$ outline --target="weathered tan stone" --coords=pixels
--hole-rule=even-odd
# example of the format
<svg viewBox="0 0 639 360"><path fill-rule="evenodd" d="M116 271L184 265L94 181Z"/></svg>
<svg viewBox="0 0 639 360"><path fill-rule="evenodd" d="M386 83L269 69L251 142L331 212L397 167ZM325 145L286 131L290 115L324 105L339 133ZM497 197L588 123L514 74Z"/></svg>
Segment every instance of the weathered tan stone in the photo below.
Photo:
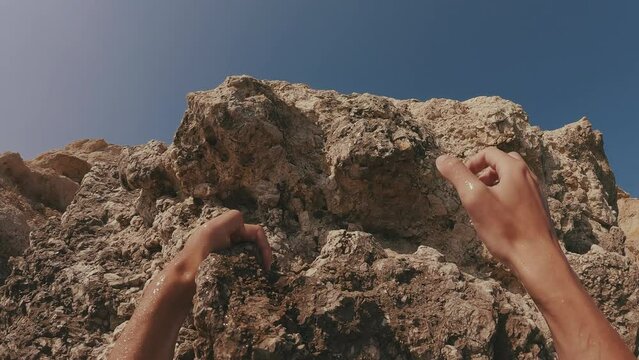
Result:
<svg viewBox="0 0 639 360"><path fill-rule="evenodd" d="M212 254L201 267L192 314L180 332L175 358L197 358L512 359L552 359L554 354L549 331L539 312L511 274L495 262L479 242L454 190L438 175L433 160L444 152L466 157L487 146L521 153L541 180L557 233L576 271L629 346L635 349L639 320L636 258L624 255L631 244L618 225L616 184L604 153L601 135L584 119L551 132L530 125L523 107L498 97L480 97L468 100L399 100L367 94L342 94L279 81L261 81L245 76L233 76L213 90L188 94L188 107L171 145L155 141L123 149L98 141L81 141L26 163L11 156L13 172L39 172L81 184L66 205L53 212L37 227L31 227L30 247L9 262L12 272L0 289L0 326L3 330L0 357L33 357L80 358L104 356L132 313L145 283L182 248L193 228L232 207L242 210L247 221L262 223L275 254L274 271L267 274L260 269L250 248L237 248L223 254ZM11 176L3 177L12 194L30 195Z"/></svg>
<svg viewBox="0 0 639 360"><path fill-rule="evenodd" d="M617 202L619 210L619 225L624 232L626 237L625 246L627 253L632 255L639 259L639 199L631 198L626 192L621 192L621 195Z"/></svg>

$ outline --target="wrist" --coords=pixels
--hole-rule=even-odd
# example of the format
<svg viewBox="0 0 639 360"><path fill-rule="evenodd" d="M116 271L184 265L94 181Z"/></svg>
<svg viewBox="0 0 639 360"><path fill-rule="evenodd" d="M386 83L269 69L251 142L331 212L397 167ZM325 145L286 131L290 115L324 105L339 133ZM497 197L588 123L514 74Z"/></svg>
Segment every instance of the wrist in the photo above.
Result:
<svg viewBox="0 0 639 360"><path fill-rule="evenodd" d="M553 304L559 299L565 298L567 292L572 294L581 287L578 279L572 270L566 258L555 238L533 243L534 247L527 248L523 245L509 260L508 267L512 270L532 298L539 307L543 307L549 304Z"/></svg>
<svg viewBox="0 0 639 360"><path fill-rule="evenodd" d="M187 257L179 256L176 259L168 264L164 271L166 278L177 297L182 297L190 302L195 293L196 287L196 282L195 282L197 274L198 266L193 260Z"/></svg>

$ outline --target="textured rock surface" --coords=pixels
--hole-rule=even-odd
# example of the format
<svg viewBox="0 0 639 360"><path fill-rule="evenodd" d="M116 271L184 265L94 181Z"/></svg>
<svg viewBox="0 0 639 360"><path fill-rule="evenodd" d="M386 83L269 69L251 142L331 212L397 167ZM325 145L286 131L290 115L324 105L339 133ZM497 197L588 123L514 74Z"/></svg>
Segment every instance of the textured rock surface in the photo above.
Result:
<svg viewBox="0 0 639 360"><path fill-rule="evenodd" d="M82 140L68 145L63 149L50 151L31 161L24 162L18 153L0 153L0 283L5 279L8 270L7 257L19 255L29 246L29 232L44 225L50 217L59 218L76 194L83 176L90 170L91 165L99 161L117 161L122 147L107 144L104 140Z"/></svg>
<svg viewBox="0 0 639 360"><path fill-rule="evenodd" d="M468 359L553 358L553 346L544 320L511 274L492 259L479 242L452 188L437 175L433 160L445 151L465 158L487 145L522 153L542 182L559 238L579 276L628 344L635 351L639 319L636 258L626 256L625 235L618 225L616 184L603 151L602 136L584 119L552 132L530 126L522 107L497 97L480 97L461 102L450 100L399 100L366 94L346 95L278 81L260 81L247 77L231 77L214 90L188 94L188 107L171 145L154 142L121 150L103 143L77 143L58 153L47 153L26 164L8 155L13 167L60 178L79 186L68 201L46 203L52 212L34 227L28 207L3 210L0 221L19 225L0 233L5 244L25 244L24 221L30 230L30 247L10 261L11 274L0 289L0 358L90 358L104 356L130 316L146 282L183 246L193 228L229 208L242 209L247 221L263 223L276 257L275 270L267 275L258 268L251 249L237 248L225 254L212 254L202 266L192 315L180 332L176 358L243 358ZM59 196L42 190L39 196L5 170L2 187L11 186L9 193L41 204Z"/></svg>
<svg viewBox="0 0 639 360"><path fill-rule="evenodd" d="M620 191L618 193L619 197L618 201L619 213L619 225L623 230L626 236L625 246L628 253L633 255L639 260L639 199L631 198L627 193Z"/></svg>

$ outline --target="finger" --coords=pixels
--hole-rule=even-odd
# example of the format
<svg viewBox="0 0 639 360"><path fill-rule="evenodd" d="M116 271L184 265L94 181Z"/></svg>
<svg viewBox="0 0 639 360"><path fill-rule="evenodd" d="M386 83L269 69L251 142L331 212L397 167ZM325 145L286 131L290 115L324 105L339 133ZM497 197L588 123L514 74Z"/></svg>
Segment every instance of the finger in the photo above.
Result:
<svg viewBox="0 0 639 360"><path fill-rule="evenodd" d="M266 235L262 227L258 225L246 225L245 228L247 232L247 238L253 239L261 255L262 261L262 265L265 270L269 271L272 263L272 251L267 239Z"/></svg>
<svg viewBox="0 0 639 360"><path fill-rule="evenodd" d="M272 252L264 231L262 227L258 225L246 224L239 229L237 233L232 235L233 242L253 242L257 247L261 255L262 265L265 270L269 271L272 263Z"/></svg>
<svg viewBox="0 0 639 360"><path fill-rule="evenodd" d="M456 189L463 203L465 203L473 193L486 190L485 186L458 158L447 155L442 155L436 159L436 165L442 176L448 180Z"/></svg>
<svg viewBox="0 0 639 360"><path fill-rule="evenodd" d="M204 239L207 249L207 253L211 251L218 251L230 247L231 243L231 234L237 231L243 224L243 219L241 213L236 210L230 210L208 221L197 229L195 233L200 239Z"/></svg>
<svg viewBox="0 0 639 360"><path fill-rule="evenodd" d="M530 175L535 182L538 183L538 179L536 175L535 175L527 164L527 163L524 159L519 153L515 152L510 152L507 154L517 160L523 161L526 165L530 171Z"/></svg>
<svg viewBox="0 0 639 360"><path fill-rule="evenodd" d="M502 167L515 159L512 158L502 151L494 147L490 147L483 150L466 160L465 164L472 173L476 174L488 167L491 167L499 174Z"/></svg>
<svg viewBox="0 0 639 360"><path fill-rule="evenodd" d="M220 236L230 237L233 234L242 229L244 225L243 217L240 211L236 210L230 210L217 217L212 220L212 227L218 230Z"/></svg>
<svg viewBox="0 0 639 360"><path fill-rule="evenodd" d="M480 172L477 176L485 185L490 187L495 185L499 182L499 178L497 173L493 168L489 167Z"/></svg>
<svg viewBox="0 0 639 360"><path fill-rule="evenodd" d="M520 160L525 162L525 161L521 155L517 152L510 152L507 154L515 159Z"/></svg>

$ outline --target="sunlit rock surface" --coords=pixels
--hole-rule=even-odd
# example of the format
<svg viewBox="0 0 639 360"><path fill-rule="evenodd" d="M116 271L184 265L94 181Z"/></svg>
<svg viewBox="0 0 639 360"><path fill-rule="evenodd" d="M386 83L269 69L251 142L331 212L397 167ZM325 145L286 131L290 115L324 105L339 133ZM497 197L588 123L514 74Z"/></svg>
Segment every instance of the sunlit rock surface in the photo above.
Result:
<svg viewBox="0 0 639 360"><path fill-rule="evenodd" d="M619 225L623 230L626 236L625 246L628 253L639 259L639 199L632 198L626 193L622 191L618 192L619 197L618 201L619 213Z"/></svg>
<svg viewBox="0 0 639 360"><path fill-rule="evenodd" d="M181 331L175 358L332 359L552 359L554 354L549 331L539 312L511 274L493 260L478 240L454 190L437 173L433 160L443 152L466 157L489 145L521 153L541 181L561 244L583 282L630 347L635 350L639 321L637 264L618 221L616 183L603 150L603 138L585 118L554 131L543 131L529 124L527 115L519 105L497 97L480 97L461 102L450 100L400 100L367 94L347 94L309 89L306 85L229 76L217 89L188 94L187 109L171 145L156 142L124 148L97 141L78 142L25 163L16 153L0 155L0 258L9 274L0 290L0 358L103 358L134 310L145 284L181 249L194 227L232 207L243 211L246 220L264 225L276 258L273 272L266 274L257 265L252 249L238 248L224 254L212 254L201 267L192 314Z"/></svg>

